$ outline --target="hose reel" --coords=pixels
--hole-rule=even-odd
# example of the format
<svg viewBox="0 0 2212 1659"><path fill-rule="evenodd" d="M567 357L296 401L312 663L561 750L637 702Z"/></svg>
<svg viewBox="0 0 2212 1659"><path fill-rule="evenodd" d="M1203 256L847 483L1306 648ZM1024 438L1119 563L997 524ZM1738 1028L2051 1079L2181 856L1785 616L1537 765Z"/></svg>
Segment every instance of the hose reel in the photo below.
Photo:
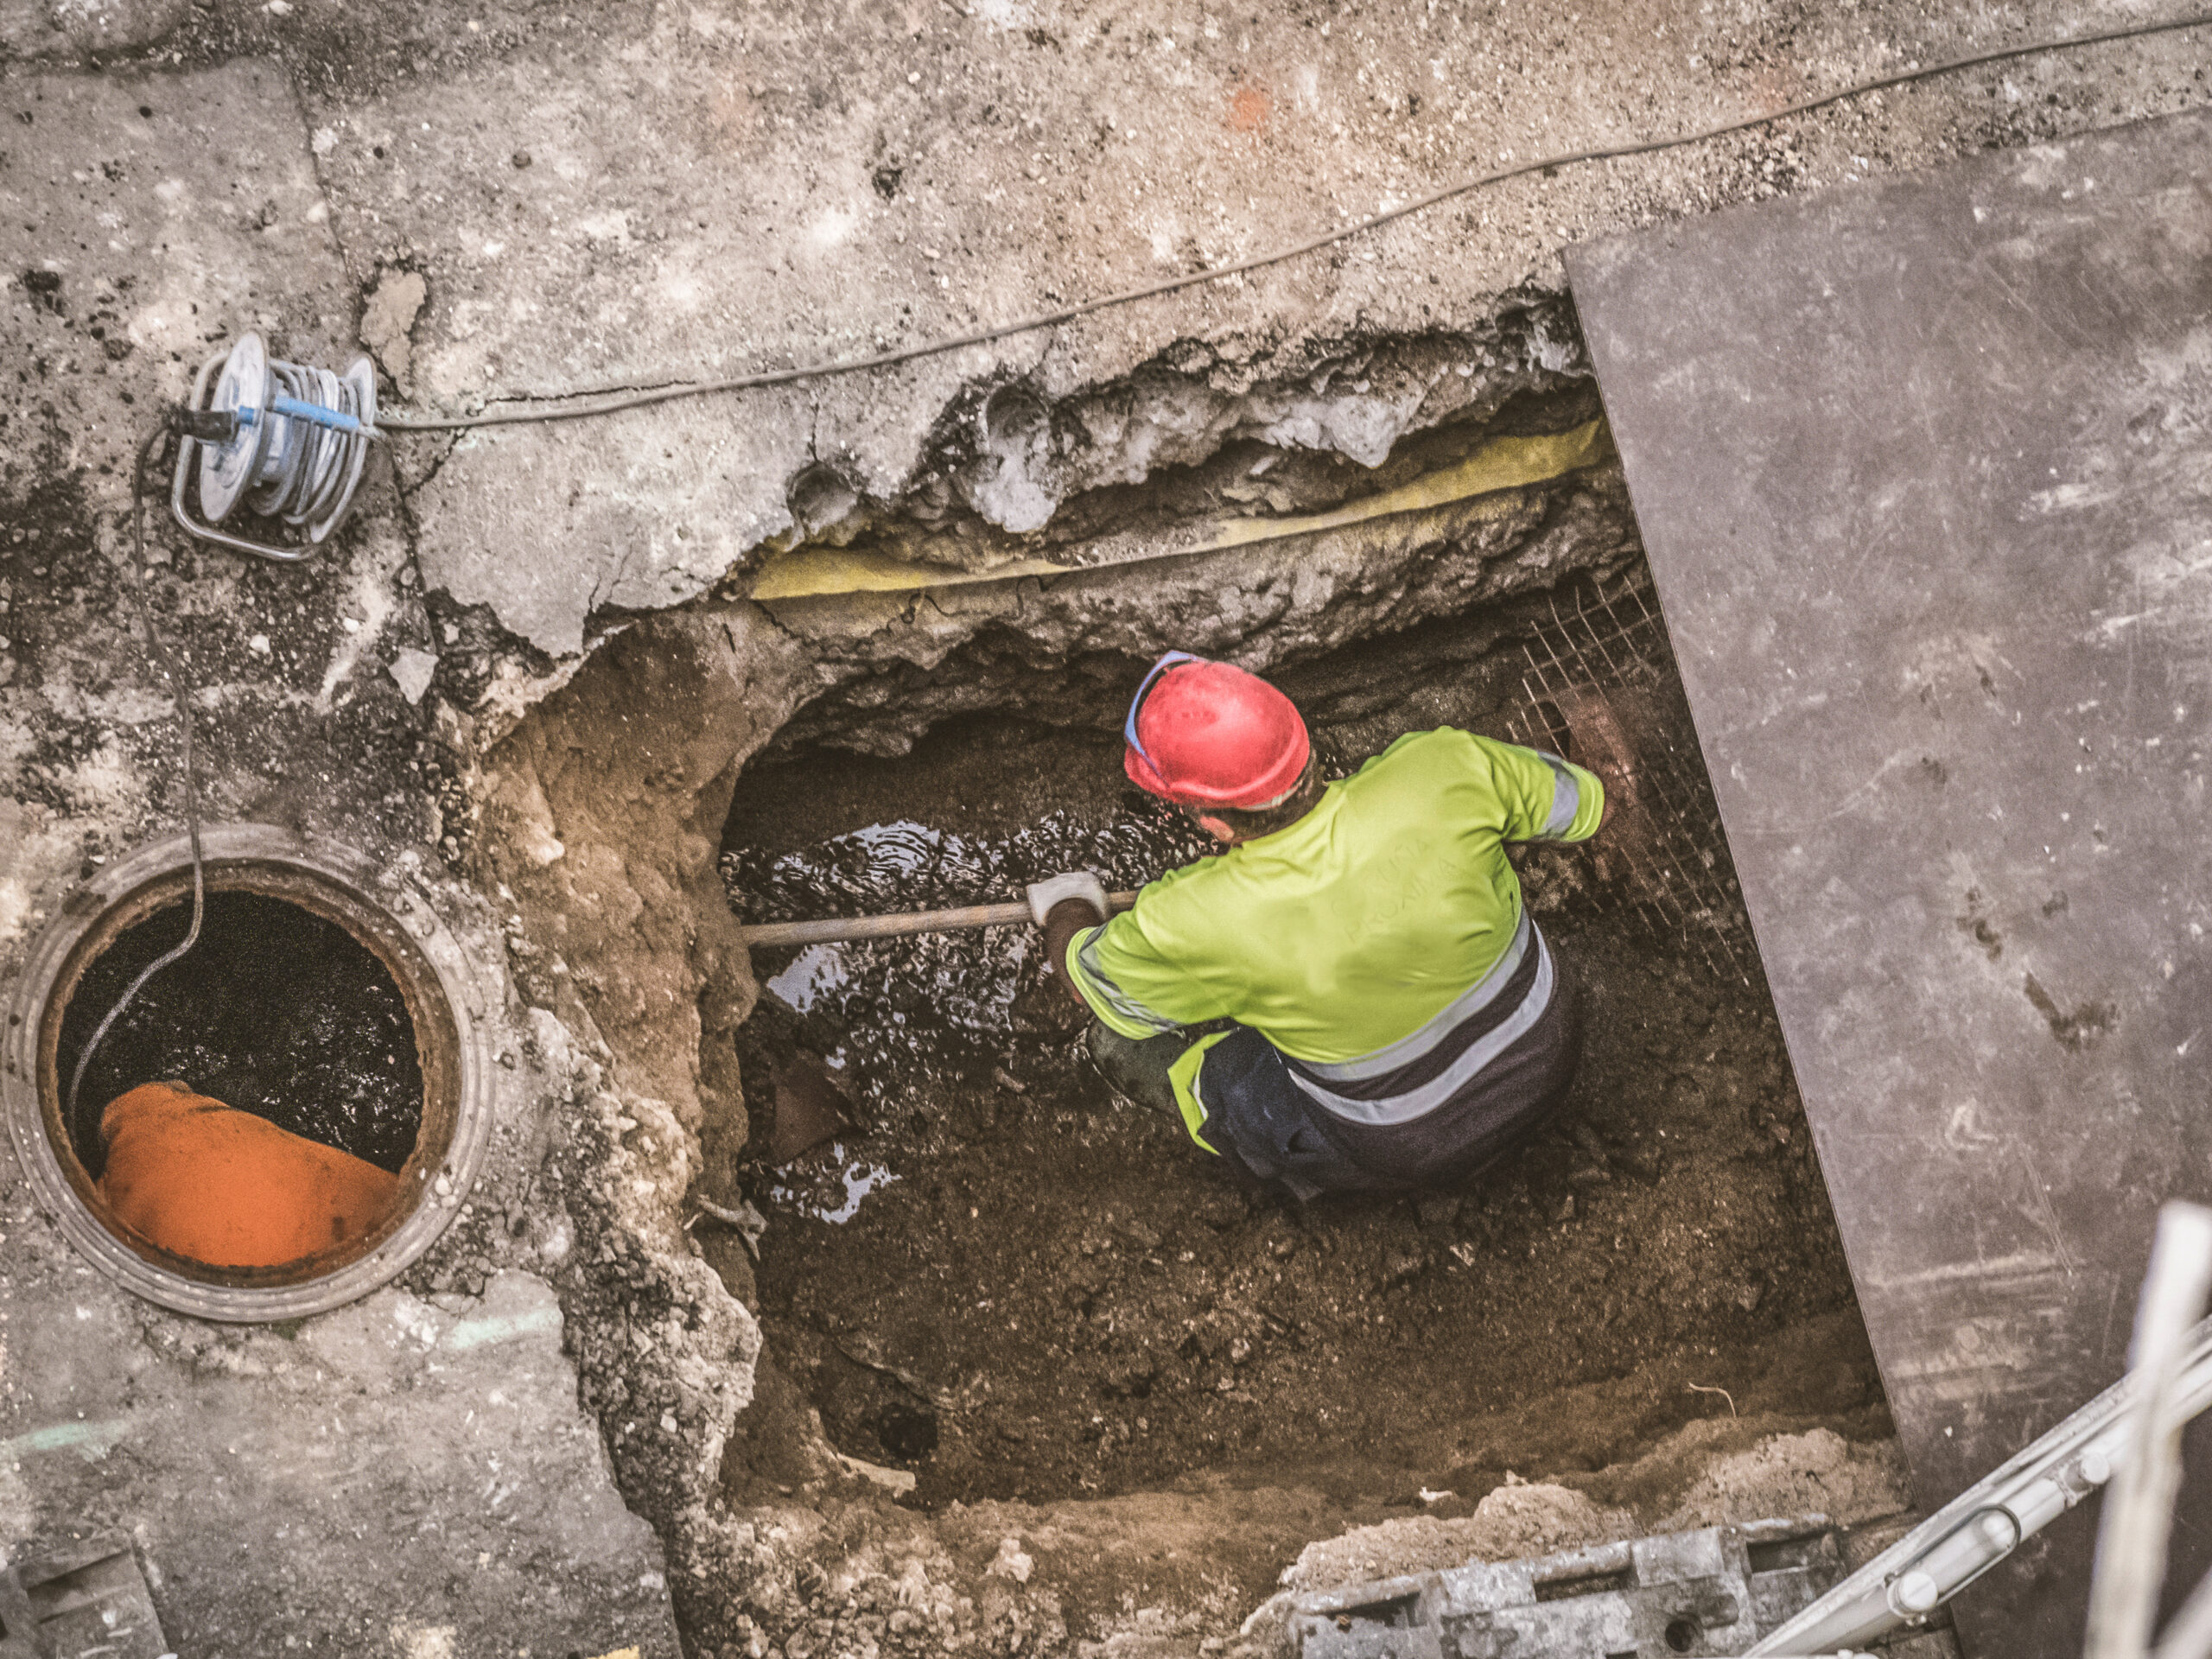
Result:
<svg viewBox="0 0 2212 1659"><path fill-rule="evenodd" d="M342 523L353 504L377 429L375 371L366 357L357 357L343 374L270 358L259 334L249 332L202 364L178 423L180 440L169 504L177 524L195 538L283 563L304 560ZM296 536L285 541L261 540L219 528L241 505L248 513L294 527Z"/></svg>

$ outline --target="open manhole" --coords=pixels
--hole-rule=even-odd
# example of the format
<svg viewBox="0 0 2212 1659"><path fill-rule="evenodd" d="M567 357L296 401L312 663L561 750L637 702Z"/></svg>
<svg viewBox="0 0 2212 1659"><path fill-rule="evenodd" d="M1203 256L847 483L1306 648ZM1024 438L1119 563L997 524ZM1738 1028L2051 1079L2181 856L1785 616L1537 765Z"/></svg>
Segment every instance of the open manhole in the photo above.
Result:
<svg viewBox="0 0 2212 1659"><path fill-rule="evenodd" d="M73 893L33 950L10 1015L1 1089L15 1145L41 1198L75 1247L128 1288L158 1303L205 1317L243 1322L298 1317L342 1304L387 1281L427 1249L453 1217L480 1162L491 1124L481 1038L467 1008L481 1001L471 959L423 896L350 850L252 825L215 828L203 836L207 904L202 933L191 955L154 976L93 1052L70 1111L70 1082L92 1032L139 971L185 936L193 889L188 849L181 840L141 850ZM287 1149L357 1174L359 1190L342 1229L251 1266L195 1258L134 1228L110 1167L105 1109L134 1090L170 1082L248 1116L255 1136L272 1125ZM200 1211L229 1201L215 1152L194 1201ZM192 1183L167 1168L160 1177L181 1191Z"/></svg>

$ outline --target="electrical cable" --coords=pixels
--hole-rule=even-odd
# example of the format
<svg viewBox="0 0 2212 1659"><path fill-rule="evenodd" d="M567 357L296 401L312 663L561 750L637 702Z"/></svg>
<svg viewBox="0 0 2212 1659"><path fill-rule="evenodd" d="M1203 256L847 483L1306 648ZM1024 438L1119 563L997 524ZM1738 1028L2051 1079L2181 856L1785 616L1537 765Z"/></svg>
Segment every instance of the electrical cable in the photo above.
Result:
<svg viewBox="0 0 2212 1659"><path fill-rule="evenodd" d="M1766 113L1655 139L1568 151L1464 179L1414 200L1305 240L1240 261L1141 285L1013 321L868 356L654 388L577 406L491 411L463 416L410 416L382 411L376 424L386 430L429 432L583 419L693 397L780 385L892 366L1065 323L1108 308L1236 276L1315 252L1491 184L1572 164L1625 158L1706 141L1807 113L1849 99L1981 65L2212 24L2212 10L2180 17L1983 51L1864 81Z"/></svg>
<svg viewBox="0 0 2212 1659"><path fill-rule="evenodd" d="M156 629L146 563L145 486L148 464L161 440L182 427L175 417L149 430L138 444L132 474L132 524L135 583L148 653L170 685L182 732L181 754L184 798L193 876L193 909L185 939L143 969L101 1020L78 1057L70 1084L65 1111L72 1138L79 1145L87 1144L79 1116L79 1090L92 1059L112 1027L154 976L192 951L200 934L205 912L205 893L193 720L188 684Z"/></svg>

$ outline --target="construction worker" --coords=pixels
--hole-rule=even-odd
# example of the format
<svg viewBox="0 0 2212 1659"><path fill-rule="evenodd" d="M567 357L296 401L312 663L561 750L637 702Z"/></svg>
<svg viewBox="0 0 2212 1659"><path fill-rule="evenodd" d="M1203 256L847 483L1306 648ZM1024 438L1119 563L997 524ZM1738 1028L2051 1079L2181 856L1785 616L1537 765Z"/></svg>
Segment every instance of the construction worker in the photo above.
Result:
<svg viewBox="0 0 2212 1659"><path fill-rule="evenodd" d="M130 1090L106 1107L100 1124L106 1151L99 1191L120 1221L149 1242L189 1261L220 1268L268 1268L289 1264L359 1239L389 1215L399 1184L397 1176L342 1150L303 1138L253 1115L195 1094L181 1082L157 1082Z"/></svg>
<svg viewBox="0 0 2212 1659"><path fill-rule="evenodd" d="M1056 876L1027 890L1052 971L1091 1015L1089 1049L1107 1080L1132 1102L1179 1115L1192 1139L1248 1182L1307 1199L1324 1191L1426 1189L1459 1184L1559 1107L1578 1064L1578 1009L1573 989L1524 907L1505 842L1588 839L1605 818L1605 793L1596 775L1560 758L1449 728L1402 736L1349 779L1324 786L1300 712L1280 690L1236 666L1176 652L1161 658L1139 687L1125 723L1125 772L1140 787L1176 804L1229 849L1159 878L1111 921L1102 883L1087 872Z"/></svg>

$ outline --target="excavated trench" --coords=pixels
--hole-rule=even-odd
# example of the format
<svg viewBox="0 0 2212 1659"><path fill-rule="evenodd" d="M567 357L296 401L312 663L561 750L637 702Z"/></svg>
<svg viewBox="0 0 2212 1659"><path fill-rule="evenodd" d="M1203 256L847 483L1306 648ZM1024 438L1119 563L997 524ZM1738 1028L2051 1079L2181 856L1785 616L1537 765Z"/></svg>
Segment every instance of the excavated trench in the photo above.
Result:
<svg viewBox="0 0 2212 1659"><path fill-rule="evenodd" d="M766 995L737 1037L751 1132L742 1175L769 1219L756 1270L766 1414L817 1410L838 1451L915 1476L914 1504L1116 1495L1191 1479L1321 1486L1352 1516L1387 1514L1425 1488L1471 1504L1517 1465L1596 1469L1624 1459L1689 1418L1739 1410L1879 1430L1881 1396L1773 1013L1751 949L1687 715L1637 562L1617 575L1359 639L1274 670L1339 773L1408 731L1447 723L1554 746L1626 743L1643 764L1638 845L1522 857L1527 898L1588 999L1586 1052L1569 1110L1468 1191L1421 1199L1329 1198L1303 1208L1247 1197L1175 1127L1115 1101L1039 981L1033 932L1023 927L755 955ZM1207 851L1200 837L1122 778L1118 720L1143 661L1105 653L1024 679L1013 651L982 646L1001 706L944 718L900 755L876 758L820 743L851 711L811 709L740 778L721 859L730 901L745 921L860 914L1004 899L1039 875L1082 865L1130 887ZM732 1496L759 1499L780 1476L772 1427L741 1427L724 1471ZM811 1065L842 1091L842 1127L816 1125L788 1082ZM788 1163L793 1116L829 1140Z"/></svg>
<svg viewBox="0 0 2212 1659"><path fill-rule="evenodd" d="M1397 1516L1464 1516L1510 1474L1611 1479L1689 1421L1742 1416L1728 1444L1824 1425L1854 1440L1886 1440L1888 1416L1601 415L1560 325L1542 334L1560 366L1464 384L1468 353L1422 344L1460 402L1405 428L1370 464L1252 423L1142 473L1076 489L1020 544L905 505L823 497L738 592L629 625L517 728L494 754L481 827L518 988L607 1063L585 1116L602 1160L569 1188L580 1247L563 1300L586 1402L606 1425L624 1496L664 1530L687 1638L752 1651L754 1634L832 1647L881 1586L830 1607L825 1585L899 1571L880 1550L926 1554L939 1638L972 1615L1009 1641L1028 1630L983 1568L1020 1499L1097 1542L1039 1544L1028 1592L1073 1632L1159 1602L1241 1618L1307 1543ZM746 957L739 921L869 913L1014 897L1033 877L1080 865L1132 887L1206 849L1121 776L1118 727L1143 667L1171 646L1236 658L1297 697L1329 765L1349 770L1403 733L1448 722L1637 766L1620 823L1596 849L1520 855L1527 899L1586 994L1586 1056L1569 1109L1464 1193L1290 1205L1247 1198L1176 1126L1118 1104L1090 1068L1023 928Z"/></svg>

